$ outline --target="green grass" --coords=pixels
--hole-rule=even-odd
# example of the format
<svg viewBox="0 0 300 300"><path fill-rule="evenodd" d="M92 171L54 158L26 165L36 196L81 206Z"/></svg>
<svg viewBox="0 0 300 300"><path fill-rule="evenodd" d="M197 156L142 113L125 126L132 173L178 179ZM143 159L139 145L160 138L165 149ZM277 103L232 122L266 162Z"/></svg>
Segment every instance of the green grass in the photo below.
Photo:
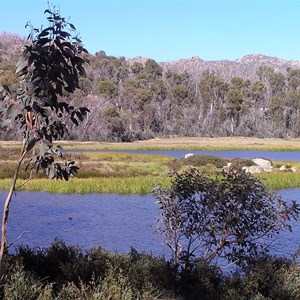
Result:
<svg viewBox="0 0 300 300"><path fill-rule="evenodd" d="M32 191L41 191L53 193L64 193L68 194L77 193L106 193L129 194L147 194L152 192L153 188L159 184L163 184L164 186L168 186L170 181L169 177L147 176L140 176L138 177L117 177L95 178L74 178L67 182L59 180L40 179L36 180L32 180L25 183L25 180L18 180L17 185L17 191L27 190ZM2 179L0 182L0 190L8 190L12 181L11 179Z"/></svg>
<svg viewBox="0 0 300 300"><path fill-rule="evenodd" d="M274 172L272 173L266 173L258 175L258 177L262 179L266 186L272 190L276 190L292 188L300 187L300 178L299 173L285 172Z"/></svg>
<svg viewBox="0 0 300 300"><path fill-rule="evenodd" d="M23 185L29 174L24 171L24 165L21 169L19 176L21 187L23 189L35 191L44 191L58 193L136 193L141 194L150 193L153 187L162 182L166 184L170 181L169 174L174 171L179 171L193 166L201 169L210 175L219 174L223 167L229 161L210 155L200 155L194 156L188 159L176 159L166 156L142 154L132 154L121 152L111 151L109 152L86 152L82 153L76 152L66 154L67 160L74 160L80 168L79 172L76 177L68 182L50 180L46 179L44 174L39 174L32 180ZM15 168L18 155L15 145L6 147L0 147L0 189L5 190L9 189ZM297 173L273 171L271 174L265 173L259 176L269 188L276 190L285 188L300 187L300 177ZM274 162L273 165L277 168L284 164L294 166L300 171L300 163L296 162L287 161L285 162ZM249 161L240 159L234 161L234 165L248 165ZM128 146L129 143L122 143Z"/></svg>

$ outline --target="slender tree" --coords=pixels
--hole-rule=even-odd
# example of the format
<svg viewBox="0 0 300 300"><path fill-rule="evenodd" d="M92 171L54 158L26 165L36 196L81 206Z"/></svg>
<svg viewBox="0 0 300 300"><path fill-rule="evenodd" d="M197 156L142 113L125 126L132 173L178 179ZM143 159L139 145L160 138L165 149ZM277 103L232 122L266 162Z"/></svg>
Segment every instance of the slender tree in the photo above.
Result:
<svg viewBox="0 0 300 300"><path fill-rule="evenodd" d="M64 137L70 124L79 125L89 111L86 107L76 108L63 100L63 96L73 93L79 86L79 77L85 75L84 65L85 61L81 56L82 52L87 52L83 47L82 42L76 34L75 26L62 17L54 6L45 11L49 25L44 29L37 29L28 24L30 31L27 42L16 66L16 73L19 79L19 83L12 86L3 86L0 91L2 105L1 116L9 119L15 128L18 123L22 130L23 137L21 153L17 163L11 187L5 201L3 211L0 256L0 276L3 281L3 256L7 249L7 232L9 209L13 194L17 189L16 183L21 165L25 163L31 175L35 172L44 172L50 179L62 179L67 180L77 172L78 168L73 161L69 162L64 159L60 146L55 146L53 142Z"/></svg>

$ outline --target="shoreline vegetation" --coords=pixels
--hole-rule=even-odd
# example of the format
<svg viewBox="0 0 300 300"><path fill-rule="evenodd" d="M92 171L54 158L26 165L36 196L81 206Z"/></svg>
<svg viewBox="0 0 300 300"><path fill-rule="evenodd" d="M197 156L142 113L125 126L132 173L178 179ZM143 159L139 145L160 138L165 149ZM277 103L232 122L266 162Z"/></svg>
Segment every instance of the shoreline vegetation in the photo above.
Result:
<svg viewBox="0 0 300 300"><path fill-rule="evenodd" d="M164 138L158 138L128 142L107 142L85 141L63 141L57 142L66 150L145 150L181 150L185 151L202 150L245 150L278 151L300 151L300 138L287 139L273 138L241 137L166 137ZM15 148L22 144L18 141L0 141L0 147Z"/></svg>
<svg viewBox="0 0 300 300"><path fill-rule="evenodd" d="M46 179L44 174L33 175L33 179L28 181L29 173L21 169L20 178L17 183L17 190L40 191L55 193L107 193L130 194L149 194L158 183L167 187L170 183L170 175L175 172L191 166L195 166L212 175L220 173L221 166L227 162L217 157L209 156L199 157L199 161L188 164L186 160L157 155L137 154L114 152L120 150L181 150L190 152L197 150L251 150L274 151L300 151L300 139L266 139L239 137L215 138L186 138L176 137L174 138L156 139L126 143L107 143L95 142L63 141L59 143L66 150L83 150L83 152L72 152L66 154L67 158L76 162L80 169L78 175L67 182ZM20 143L13 141L0 141L0 190L7 190L10 185ZM269 188L275 190L289 188L300 187L300 177L298 173L275 171L271 173L265 173L258 175ZM84 150L108 150L113 152L84 152ZM300 169L300 162L284 162L295 166Z"/></svg>

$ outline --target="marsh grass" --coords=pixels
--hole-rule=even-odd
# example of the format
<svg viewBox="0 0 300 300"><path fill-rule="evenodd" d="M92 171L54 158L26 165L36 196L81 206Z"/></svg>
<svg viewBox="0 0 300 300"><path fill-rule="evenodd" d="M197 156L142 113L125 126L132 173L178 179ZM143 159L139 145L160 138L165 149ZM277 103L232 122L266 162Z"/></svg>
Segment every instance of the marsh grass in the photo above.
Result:
<svg viewBox="0 0 300 300"><path fill-rule="evenodd" d="M74 178L67 182L59 180L51 180L45 179L31 180L27 182L24 180L18 180L17 185L17 191L27 190L32 191L41 191L53 193L64 193L68 194L77 193L106 193L129 194L147 194L152 192L154 187L161 183L164 186L169 186L170 182L170 177L162 177L147 175L149 176L129 177L114 177L92 178ZM0 182L0 190L6 190L11 186L11 179L2 179Z"/></svg>
<svg viewBox="0 0 300 300"><path fill-rule="evenodd" d="M300 187L300 178L299 173L286 172L276 171L278 172L266 173L258 175L257 176L262 179L262 180L266 185L266 186L272 190L276 190L292 188Z"/></svg>
<svg viewBox="0 0 300 300"><path fill-rule="evenodd" d="M300 139L289 139L267 138L243 137L219 137L215 138L203 137L169 137L165 138L158 138L140 141L136 141L128 143L115 143L93 142L67 141L59 141L58 144L62 145L64 149L75 150L136 150L185 150L189 151L196 150L259 150L282 151L293 151L300 150ZM0 141L0 154L1 152L1 148L16 149L21 146L19 142L11 141Z"/></svg>
<svg viewBox="0 0 300 300"><path fill-rule="evenodd" d="M168 184L170 181L169 177L170 173L175 172L191 167L196 167L211 175L220 174L222 167L229 161L214 156L204 155L200 155L194 156L188 159L176 159L166 156L143 154L132 154L115 151L107 152L72 152L66 153L67 160L74 160L80 168L79 172L76 177L68 182L56 181L52 181L45 178L45 174L41 174L35 175L34 179L23 185L25 181L29 176L28 172L25 172L25 166L22 167L19 178L21 189L62 193L137 193L142 194L151 192L152 188L159 183ZM0 152L0 189L9 189L13 175L18 155L18 145L15 143L3 145L1 141ZM300 177L297 173L273 171L269 174L265 173L259 176L270 189L278 189L294 187L300 187ZM300 163L288 161L272 163L275 169L283 165L294 166L300 171ZM182 139L173 139L165 140L169 146L173 144L177 141L177 146L186 147L188 143L184 144ZM131 143L113 144L119 147L123 145L144 144L153 144L155 140ZM234 161L236 166L248 165L248 161L239 159ZM84 143L84 145L88 145L96 148L94 143ZM160 146L160 139L155 139L157 145ZM191 139L183 139L186 141L195 141L195 137ZM237 141L246 141L247 139L237 139ZM233 139L226 138L227 143ZM71 145L78 146L78 144L72 142ZM289 142L284 139L284 143Z"/></svg>

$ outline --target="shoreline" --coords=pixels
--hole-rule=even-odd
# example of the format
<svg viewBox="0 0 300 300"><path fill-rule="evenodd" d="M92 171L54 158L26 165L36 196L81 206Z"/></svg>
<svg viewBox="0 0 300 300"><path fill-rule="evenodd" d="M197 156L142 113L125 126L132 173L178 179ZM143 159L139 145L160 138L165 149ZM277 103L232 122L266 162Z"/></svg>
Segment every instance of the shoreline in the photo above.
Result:
<svg viewBox="0 0 300 300"><path fill-rule="evenodd" d="M58 141L54 144L60 144L66 150L78 149L79 150L141 150L220 150L249 150L282 151L300 151L300 138L289 139L269 138L241 137L169 137L165 138L157 138L146 140L142 140L130 142L108 142L86 141ZM0 147L9 148L16 148L22 145L20 141L0 141Z"/></svg>

